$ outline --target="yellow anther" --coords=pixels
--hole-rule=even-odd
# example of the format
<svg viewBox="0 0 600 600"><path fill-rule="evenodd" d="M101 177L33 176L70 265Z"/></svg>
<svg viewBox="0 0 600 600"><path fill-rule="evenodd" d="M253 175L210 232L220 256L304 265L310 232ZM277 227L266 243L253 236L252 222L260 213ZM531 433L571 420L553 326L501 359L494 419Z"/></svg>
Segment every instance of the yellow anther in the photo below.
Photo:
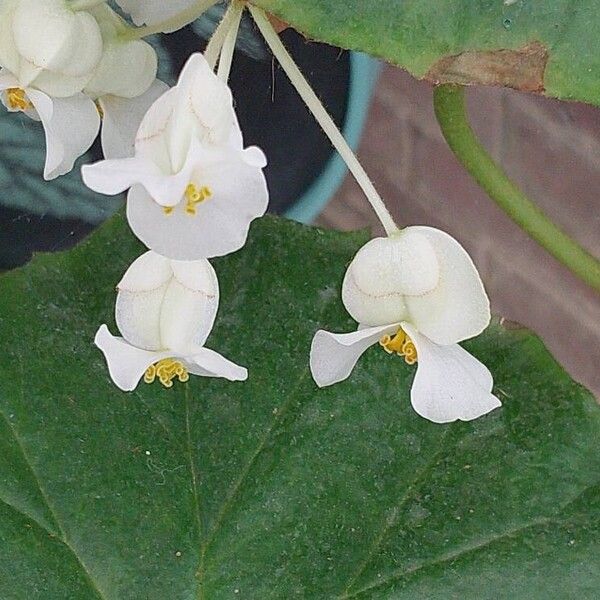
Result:
<svg viewBox="0 0 600 600"><path fill-rule="evenodd" d="M167 358L161 360L147 368L144 375L144 379L145 383L153 383L157 377L164 387L169 388L173 386L173 381L176 377L180 382L185 382L189 380L189 374L185 366L180 362L172 358Z"/></svg>
<svg viewBox="0 0 600 600"><path fill-rule="evenodd" d="M186 199L185 212L189 215L196 215L196 205L204 201L212 196L211 190L206 186L198 187L191 182L186 188L184 195Z"/></svg>
<svg viewBox="0 0 600 600"><path fill-rule="evenodd" d="M174 207L170 206L164 206L163 208L163 212L167 215L169 215L173 213Z"/></svg>
<svg viewBox="0 0 600 600"><path fill-rule="evenodd" d="M417 362L417 353L416 348L413 342L403 329L399 328L395 335L384 335L379 342L383 349L390 354L395 353L400 356L402 356L407 364L412 365Z"/></svg>
<svg viewBox="0 0 600 600"><path fill-rule="evenodd" d="M34 107L30 100L28 99L24 90L20 88L8 88L6 92L7 100L8 105L10 109L23 111L34 108Z"/></svg>
<svg viewBox="0 0 600 600"><path fill-rule="evenodd" d="M99 100L96 100L95 103L96 108L99 115L101 119L104 119L104 111L101 105Z"/></svg>

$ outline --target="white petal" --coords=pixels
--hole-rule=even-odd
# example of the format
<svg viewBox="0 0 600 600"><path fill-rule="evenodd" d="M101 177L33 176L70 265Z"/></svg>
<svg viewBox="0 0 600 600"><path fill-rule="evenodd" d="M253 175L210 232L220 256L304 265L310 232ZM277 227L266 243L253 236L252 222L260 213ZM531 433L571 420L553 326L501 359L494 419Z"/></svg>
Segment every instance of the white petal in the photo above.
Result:
<svg viewBox="0 0 600 600"><path fill-rule="evenodd" d="M193 356L186 359L185 365L192 374L203 376L224 378L233 381L245 381L248 376L247 369L237 365L216 352L207 348L200 348L195 352Z"/></svg>
<svg viewBox="0 0 600 600"><path fill-rule="evenodd" d="M412 228L428 238L435 250L440 266L440 277L438 285L433 291L418 297L405 299L410 315L406 320L414 324L421 333L436 343L444 345L451 344L476 336L486 328L490 321L490 310L489 301L476 268L468 254L456 240L446 233L435 228L418 226Z"/></svg>
<svg viewBox="0 0 600 600"><path fill-rule="evenodd" d="M100 119L95 103L82 94L77 94L68 98L51 98L42 92L31 89L25 89L26 93L33 104L44 126L46 142L46 162L44 172L44 179L51 179L70 171L76 159L89 149L97 135L100 124Z"/></svg>
<svg viewBox="0 0 600 600"><path fill-rule="evenodd" d="M191 166L175 175L165 175L154 163L136 156L131 158L102 160L91 165L83 165L82 170L82 177L85 184L92 189L101 193L112 195L122 192L128 188L143 187L157 211L162 211L162 206L172 206L179 203L190 180L192 170Z"/></svg>
<svg viewBox="0 0 600 600"><path fill-rule="evenodd" d="M136 25L152 25L160 23L173 17L192 6L198 0L116 0L118 5L126 12L131 15L132 19ZM163 32L169 33L175 30L167 28ZM192 17L189 22L192 22Z"/></svg>
<svg viewBox="0 0 600 600"><path fill-rule="evenodd" d="M11 72L6 69L0 67L0 91L2 91L12 87L18 87L19 85L17 80Z"/></svg>
<svg viewBox="0 0 600 600"><path fill-rule="evenodd" d="M159 80L155 80L147 91L141 95L130 99L111 95L100 97L99 102L103 112L103 119L101 137L104 156L109 159L133 157L135 138L141 122L149 108L169 87Z"/></svg>
<svg viewBox="0 0 600 600"><path fill-rule="evenodd" d="M208 159L202 163L202 167L194 171L193 179L197 186L208 186L212 193L211 197L196 206L196 215L186 214L184 200L167 215L144 189L137 187L130 189L127 205L127 217L134 234L150 248L163 255L176 260L191 260L221 256L237 250L243 246L252 220L263 215L268 205L268 192L262 171L241 161L241 154L219 157L208 164Z"/></svg>
<svg viewBox="0 0 600 600"><path fill-rule="evenodd" d="M56 71L69 76L91 76L93 70L100 59L102 51L102 40L99 26L94 17L85 11L75 12L69 10L63 0L19 0L13 19L13 34L17 50L25 60L46 70Z"/></svg>
<svg viewBox="0 0 600 600"><path fill-rule="evenodd" d="M118 328L125 339L131 344L139 348L156 351L168 348L162 341L160 328L161 312L165 295L173 276L170 261L152 252L147 252L134 260L117 286L118 292L115 307L115 317Z"/></svg>
<svg viewBox="0 0 600 600"><path fill-rule="evenodd" d="M373 239L363 246L357 253L347 270L342 290L342 298L347 310L356 321L371 325L378 325L404 319L406 315L405 297L421 295L435 288L439 279L439 265L435 251L428 239L412 226L390 237Z"/></svg>
<svg viewBox="0 0 600 600"><path fill-rule="evenodd" d="M92 78L86 86L85 92L93 97L103 96L108 94L125 98L134 98L146 92L155 79L157 70L157 56L155 50L146 42L139 40L124 42L112 41L106 44L100 61L95 70Z"/></svg>
<svg viewBox="0 0 600 600"><path fill-rule="evenodd" d="M344 380L349 376L361 355L372 345L378 342L383 336L397 331L399 324L390 324L376 327L368 327L351 333L337 334L322 330L317 331L312 341L310 353L310 367L313 378L319 387L324 387Z"/></svg>
<svg viewBox="0 0 600 600"><path fill-rule="evenodd" d="M239 141L237 149L241 149L241 132L233 138L230 136L232 127L239 132L239 128L233 107L233 100L232 93L228 86L215 74L202 53L196 53L191 55L181 72L177 86L181 95L179 105L185 110L191 112L195 133L202 141L219 144Z"/></svg>
<svg viewBox="0 0 600 600"><path fill-rule="evenodd" d="M174 275L169 284L165 294L161 308L160 322L161 338L163 346L173 349L177 354L186 354L193 345L202 346L205 342L212 329L218 308L219 298L219 292L217 276L213 268L207 260L198 260L189 262L171 261Z"/></svg>
<svg viewBox="0 0 600 600"><path fill-rule="evenodd" d="M121 338L111 335L106 325L101 325L95 337L95 344L103 353L106 359L110 375L115 384L123 391L130 391L134 389L148 367L161 359L170 357L169 352L150 352L133 346Z"/></svg>
<svg viewBox="0 0 600 600"><path fill-rule="evenodd" d="M171 88L154 101L142 119L135 141L136 154L154 162L166 173L176 172L172 165L167 140L167 129L178 99L178 92L177 88Z"/></svg>
<svg viewBox="0 0 600 600"><path fill-rule="evenodd" d="M17 73L19 69L20 59L18 52L15 45L12 27L13 14L16 7L16 2L7 2L4 0L0 9L0 65L13 73Z"/></svg>
<svg viewBox="0 0 600 600"><path fill-rule="evenodd" d="M151 251L148 251L137 258L129 267L117 286L118 290L134 292L150 291L170 282L173 275L173 271L170 260Z"/></svg>
<svg viewBox="0 0 600 600"><path fill-rule="evenodd" d="M418 360L416 372L411 391L411 402L415 411L423 417L436 423L446 423L458 420L467 421L475 419L501 406L501 402L492 393L493 380L488 368L457 344L442 346L436 344L422 335L412 326L406 323L402 323L403 328L412 340L416 348Z"/></svg>

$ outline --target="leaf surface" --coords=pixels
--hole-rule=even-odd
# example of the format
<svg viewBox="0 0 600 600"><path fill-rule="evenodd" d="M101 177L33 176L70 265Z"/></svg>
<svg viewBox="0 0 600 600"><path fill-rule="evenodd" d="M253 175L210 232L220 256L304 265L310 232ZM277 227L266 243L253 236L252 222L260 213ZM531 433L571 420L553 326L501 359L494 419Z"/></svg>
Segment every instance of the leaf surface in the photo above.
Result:
<svg viewBox="0 0 600 600"><path fill-rule="evenodd" d="M414 369L377 348L368 350L347 382L318 391L308 372L308 348L316 328L350 332L354 325L342 307L338 292L346 265L366 236L325 232L269 217L254 225L245 250L215 262L221 285L221 309L207 345L250 369L246 384L196 377L169 390L144 383L128 395L111 384L102 355L91 343L97 326L106 321L113 332L114 286L132 260L143 251L118 215L78 248L67 253L37 256L28 266L0 277L0 558L0 599L22 600L249 598L474 598L595 598L600 585L599 533L600 411L589 394L568 378L534 335L506 331L497 326L465 346L492 369L503 408L475 422L438 426L415 415L408 399Z"/></svg>

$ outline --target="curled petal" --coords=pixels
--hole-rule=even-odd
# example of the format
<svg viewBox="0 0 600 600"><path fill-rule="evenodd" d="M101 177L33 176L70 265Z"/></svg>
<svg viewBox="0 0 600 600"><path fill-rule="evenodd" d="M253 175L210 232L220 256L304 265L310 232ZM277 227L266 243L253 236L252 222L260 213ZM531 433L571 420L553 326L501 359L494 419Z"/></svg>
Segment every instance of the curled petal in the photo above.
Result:
<svg viewBox="0 0 600 600"><path fill-rule="evenodd" d="M46 160L44 172L44 178L48 180L69 172L73 167L75 160L88 150L97 135L100 124L100 118L96 107L92 100L80 93L67 98L51 98L42 92L27 88L26 93L35 108L44 127L46 142Z"/></svg>
<svg viewBox="0 0 600 600"><path fill-rule="evenodd" d="M122 338L114 336L110 333L106 325L101 325L95 337L95 344L104 354L112 380L122 391L132 391L137 385L147 368L154 363L170 356L169 351L153 352L141 349L131 345Z"/></svg>
<svg viewBox="0 0 600 600"><path fill-rule="evenodd" d="M248 376L247 369L236 364L230 361L218 353L208 348L199 348L192 356L187 358L185 363L190 373L202 376L224 378L230 381L245 381Z"/></svg>
<svg viewBox="0 0 600 600"><path fill-rule="evenodd" d="M477 418L501 406L501 402L491 393L493 380L488 368L457 344L442 346L436 344L418 332L416 328L406 323L402 323L402 327L411 338L417 350L418 362L417 370L411 391L411 402L415 411L424 418L436 423L446 423L458 420L469 421Z"/></svg>
<svg viewBox="0 0 600 600"><path fill-rule="evenodd" d="M378 342L382 336L397 331L399 324L390 324L381 326L364 328L352 333L337 334L322 330L317 331L312 341L310 353L310 368L314 380L319 387L325 387L344 380L349 376L361 355L372 345Z"/></svg>
<svg viewBox="0 0 600 600"><path fill-rule="evenodd" d="M162 206L173 206L180 202L184 191L189 182L191 175L191 166L185 170L175 175L164 174L154 163L136 156L130 158L105 160L82 167L82 177L85 184L90 188L101 193L112 195L120 193L129 188L133 190L137 187L144 188L150 200L162 211Z"/></svg>
<svg viewBox="0 0 600 600"><path fill-rule="evenodd" d="M476 336L486 328L490 321L490 310L489 301L476 268L468 254L456 240L446 233L435 228L418 226L411 228L429 239L437 255L440 266L439 282L435 289L418 297L407 297L406 302L410 315L407 319L424 335L436 343L444 345L451 344Z"/></svg>
<svg viewBox="0 0 600 600"><path fill-rule="evenodd" d="M108 159L114 159L132 157L134 153L135 138L141 122L148 109L164 92L168 90L168 86L159 80L155 80L147 91L139 96L130 99L111 95L102 96L99 101L103 114L101 137L104 156Z"/></svg>

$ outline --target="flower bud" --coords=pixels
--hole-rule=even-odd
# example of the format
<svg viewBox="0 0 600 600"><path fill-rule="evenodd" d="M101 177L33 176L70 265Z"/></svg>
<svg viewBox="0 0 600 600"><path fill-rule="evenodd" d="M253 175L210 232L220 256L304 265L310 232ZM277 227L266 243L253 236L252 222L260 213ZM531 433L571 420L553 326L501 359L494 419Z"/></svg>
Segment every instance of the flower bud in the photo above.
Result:
<svg viewBox="0 0 600 600"><path fill-rule="evenodd" d="M356 255L347 270L343 285L342 294L343 302L351 316L358 322L364 325L379 325L401 321L407 317L406 297L420 296L429 292L437 286L440 274L440 268L434 248L425 236L408 228L389 238L375 238L362 247Z"/></svg>
<svg viewBox="0 0 600 600"><path fill-rule="evenodd" d="M214 322L218 306L218 282L213 268L207 260L191 261L171 261L149 250L133 262L119 284L115 313L118 328L125 339L135 347L153 351L169 349L184 353L194 346L203 346Z"/></svg>

